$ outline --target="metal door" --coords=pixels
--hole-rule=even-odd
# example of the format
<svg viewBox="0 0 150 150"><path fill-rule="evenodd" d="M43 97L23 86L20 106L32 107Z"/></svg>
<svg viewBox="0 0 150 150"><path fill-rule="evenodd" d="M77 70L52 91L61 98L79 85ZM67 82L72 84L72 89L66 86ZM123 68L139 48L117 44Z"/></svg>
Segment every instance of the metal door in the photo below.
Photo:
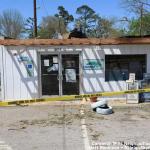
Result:
<svg viewBox="0 0 150 150"><path fill-rule="evenodd" d="M61 58L62 60L62 67L61 65L62 73L62 95L70 95L79 94L79 54L62 54Z"/></svg>
<svg viewBox="0 0 150 150"><path fill-rule="evenodd" d="M58 55L55 54L51 55L53 54L49 54L47 55L41 55L41 79L42 91L42 95L59 95L59 62Z"/></svg>
<svg viewBox="0 0 150 150"><path fill-rule="evenodd" d="M41 57L41 81L42 91L42 95L46 96L55 95L68 95L79 94L79 54L42 54Z"/></svg>

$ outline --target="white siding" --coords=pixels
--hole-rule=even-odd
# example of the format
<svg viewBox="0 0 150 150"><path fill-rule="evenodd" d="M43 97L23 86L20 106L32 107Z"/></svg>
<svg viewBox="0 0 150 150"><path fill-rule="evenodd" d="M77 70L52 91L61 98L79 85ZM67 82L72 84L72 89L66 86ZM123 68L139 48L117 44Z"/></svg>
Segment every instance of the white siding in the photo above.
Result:
<svg viewBox="0 0 150 150"><path fill-rule="evenodd" d="M7 47L7 49L3 50L3 64L4 72L3 70L4 78L2 79L4 82L4 96L3 98L8 100L17 99L24 99L37 98L38 96L38 87L37 82L38 84L37 69L37 54L35 49L31 47ZM25 63L23 62L18 61L19 54L21 51L21 55L23 55L29 57L34 63L34 75L33 77L29 77L26 70Z"/></svg>
<svg viewBox="0 0 150 150"><path fill-rule="evenodd" d="M3 65L4 61L3 60L3 56L4 46L1 45L0 48L0 64L1 78L1 93L0 97L1 95L0 99L3 100L4 98L4 93L5 89L3 77L4 76L3 73Z"/></svg>
<svg viewBox="0 0 150 150"><path fill-rule="evenodd" d="M1 69L2 71L2 99L6 100L19 99L23 99L38 98L40 95L40 87L38 79L40 79L38 76L38 71L39 73L40 66L38 66L38 61L40 61L37 57L39 52L54 52L54 47L49 46L29 47L22 46L18 47L9 46L9 47L0 46L0 63L2 67ZM125 54L147 54L147 72L150 72L150 45L120 45L86 46L81 45L83 46L77 45L79 46L57 46L57 52L59 51L63 52L82 51L81 59L81 63L82 63L84 59L105 59L105 55L108 54L113 54L111 55L118 54L118 55ZM80 84L81 90L80 88L80 93L91 93L107 91L114 91L125 90L126 88L125 84L126 85L124 81L120 81L116 82L116 81L105 82L105 65L103 70L83 70L81 66L81 68L82 76ZM27 56L31 59L33 60L34 66L34 73L33 77L28 77L24 62L19 62L16 54L20 53L20 51L22 55Z"/></svg>
<svg viewBox="0 0 150 150"><path fill-rule="evenodd" d="M83 60L86 59L105 59L105 55L114 55L119 54L117 55L126 54L146 54L147 56L147 72L150 72L150 45L105 45L101 46L93 46L86 48L86 46L83 50ZM105 82L105 69L97 71L95 70L83 70L83 76L84 76L83 80L83 84L82 93L91 93L100 92L111 91L115 91L126 90L126 83L123 81L117 81L119 82L113 81Z"/></svg>

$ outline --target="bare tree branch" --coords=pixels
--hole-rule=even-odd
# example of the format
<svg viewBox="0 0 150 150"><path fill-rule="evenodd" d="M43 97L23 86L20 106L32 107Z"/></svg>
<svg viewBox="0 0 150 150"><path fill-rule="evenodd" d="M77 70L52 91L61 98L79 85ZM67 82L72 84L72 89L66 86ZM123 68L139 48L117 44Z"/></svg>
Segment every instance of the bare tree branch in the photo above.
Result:
<svg viewBox="0 0 150 150"><path fill-rule="evenodd" d="M3 11L3 12L0 16L0 33L5 36L12 38L19 38L21 35L22 31L24 27L24 20L21 14L16 10L10 10L12 9L8 10Z"/></svg>

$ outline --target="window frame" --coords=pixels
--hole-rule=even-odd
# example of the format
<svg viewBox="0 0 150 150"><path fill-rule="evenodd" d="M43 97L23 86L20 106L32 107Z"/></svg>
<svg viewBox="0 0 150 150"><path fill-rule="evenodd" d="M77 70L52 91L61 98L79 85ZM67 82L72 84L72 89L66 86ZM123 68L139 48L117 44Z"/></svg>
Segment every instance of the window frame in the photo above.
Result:
<svg viewBox="0 0 150 150"><path fill-rule="evenodd" d="M138 56L141 57L139 56L143 57L142 60L144 57L144 64L142 63L141 62L142 68L142 79L135 79L138 80L142 80L143 78L143 74L147 72L147 54L125 54L121 55L113 54L115 55L111 54L109 54L107 55L106 53L105 57L105 82L116 81L124 81L127 79L117 79L113 78L115 79L110 79L108 74L107 76L107 70L109 70L109 68L107 68L108 59L106 57L112 57L110 56L115 57L126 57L125 60L129 60L125 62L124 63L128 64L128 75L126 76L129 76L130 71L129 64L131 63L129 63L131 58L127 59L127 57L136 56L135 57L137 56L138 58ZM133 60L136 58L133 57L132 61ZM115 58L114 59L115 61ZM145 68L144 66L145 65Z"/></svg>

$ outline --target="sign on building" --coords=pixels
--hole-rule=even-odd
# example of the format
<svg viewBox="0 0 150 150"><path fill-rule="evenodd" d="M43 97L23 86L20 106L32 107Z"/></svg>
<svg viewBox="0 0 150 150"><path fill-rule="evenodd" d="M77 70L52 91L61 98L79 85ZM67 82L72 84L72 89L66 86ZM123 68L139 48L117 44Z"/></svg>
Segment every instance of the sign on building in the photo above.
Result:
<svg viewBox="0 0 150 150"><path fill-rule="evenodd" d="M86 70L102 70L104 67L104 59L85 59L83 62L83 69Z"/></svg>

